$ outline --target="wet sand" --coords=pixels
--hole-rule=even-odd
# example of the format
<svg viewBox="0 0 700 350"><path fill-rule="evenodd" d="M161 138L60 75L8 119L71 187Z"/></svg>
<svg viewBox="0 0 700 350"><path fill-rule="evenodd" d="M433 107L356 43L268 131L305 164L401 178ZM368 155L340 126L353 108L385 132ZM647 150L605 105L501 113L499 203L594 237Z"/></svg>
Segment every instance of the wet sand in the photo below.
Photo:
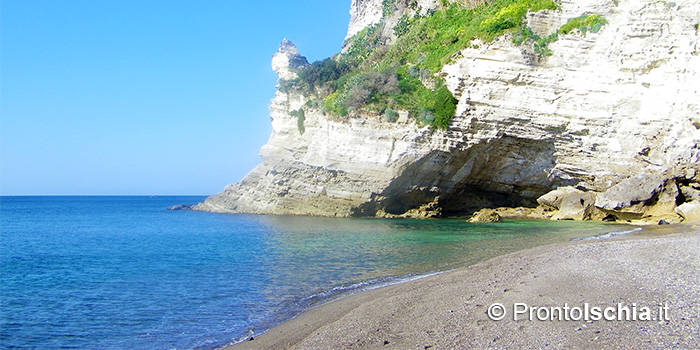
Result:
<svg viewBox="0 0 700 350"><path fill-rule="evenodd" d="M700 349L700 228L689 224L647 228L639 233L602 240L578 241L539 247L502 256L468 267L413 281L356 294L323 304L261 335L226 349L480 349L565 348L590 349L608 348L643 349L671 348ZM494 303L502 304L506 310L505 318L497 322L488 317L487 310ZM563 310L567 305L569 309L562 317L570 320L540 320L556 306ZM653 320L622 321L605 319L618 317L618 309L623 318L637 310L637 319L650 314ZM596 320L596 314L589 311L595 307L603 311L612 306L614 311ZM589 319L572 320L582 317L572 307L585 308L587 303ZM527 304L528 310L514 319L514 306L517 302L519 312ZM536 308L531 315L529 307L545 308L543 312ZM667 306L665 316L662 306Z"/></svg>

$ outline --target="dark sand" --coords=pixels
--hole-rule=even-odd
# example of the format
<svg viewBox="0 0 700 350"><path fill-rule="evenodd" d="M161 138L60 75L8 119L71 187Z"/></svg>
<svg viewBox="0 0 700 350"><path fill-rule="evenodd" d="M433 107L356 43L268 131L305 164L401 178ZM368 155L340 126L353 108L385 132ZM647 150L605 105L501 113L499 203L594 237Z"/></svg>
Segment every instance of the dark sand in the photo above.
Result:
<svg viewBox="0 0 700 350"><path fill-rule="evenodd" d="M579 241L540 247L495 258L472 266L409 282L349 296L316 307L252 340L235 345L229 349L510 349L534 348L571 349L650 349L667 348L700 349L700 227L687 225L649 228L640 233L603 240ZM658 304L667 303L669 321L584 321L530 321L526 315L513 320L513 303L522 303L538 307L584 307L584 303L602 308L613 306L616 310L620 302L631 310L635 302L640 315L643 307L650 307L654 319L659 317ZM494 321L487 317L488 306L494 303L504 304L508 313L504 320Z"/></svg>

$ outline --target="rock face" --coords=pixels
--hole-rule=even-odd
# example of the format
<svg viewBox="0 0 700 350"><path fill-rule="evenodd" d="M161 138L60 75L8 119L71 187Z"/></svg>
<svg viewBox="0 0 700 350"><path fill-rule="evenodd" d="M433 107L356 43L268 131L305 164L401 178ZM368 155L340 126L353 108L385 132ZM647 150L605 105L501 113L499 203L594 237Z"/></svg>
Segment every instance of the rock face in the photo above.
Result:
<svg viewBox="0 0 700 350"><path fill-rule="evenodd" d="M675 209L677 213L681 216L687 221L692 222L696 222L700 221L700 202L696 201L685 203L679 206Z"/></svg>
<svg viewBox="0 0 700 350"><path fill-rule="evenodd" d="M272 56L272 68L278 75L280 80L290 80L296 77L296 71L301 68L309 64L305 57L301 56L296 46L291 41L284 39L280 45L278 52Z"/></svg>
<svg viewBox="0 0 700 350"><path fill-rule="evenodd" d="M607 191L597 196L595 204L598 208L611 211L618 210L624 208L629 208L635 204L644 202L649 200L657 194L664 184L664 180L662 177L649 174L640 174L626 179L608 189Z"/></svg>
<svg viewBox="0 0 700 350"><path fill-rule="evenodd" d="M385 17L383 6L384 0L352 0L350 11L351 17L346 38L346 44L350 38L365 28L378 24L383 20L382 35L388 43L396 39L393 30L402 14L414 15L416 10L409 9L409 3L417 8L417 12L422 15L426 14L430 10L434 10L439 6L437 0L393 0L394 12L390 13Z"/></svg>
<svg viewBox="0 0 700 350"><path fill-rule="evenodd" d="M359 32L366 27L379 23L383 16L382 5L383 0L352 0L350 8L350 13L351 17L346 38L347 40Z"/></svg>
<svg viewBox="0 0 700 350"><path fill-rule="evenodd" d="M584 192L577 189L569 186L565 186L552 191L542 196L537 199L538 204L542 206L557 210L561 208L563 200L570 196L579 196Z"/></svg>
<svg viewBox="0 0 700 350"><path fill-rule="evenodd" d="M596 213L594 204L596 201L596 194L592 192L585 192L569 186L557 189L546 194L536 200L540 205L557 211L551 218L553 220L588 220L593 218Z"/></svg>
<svg viewBox="0 0 700 350"><path fill-rule="evenodd" d="M534 32L543 35L553 32L569 19L588 13L602 14L609 21L598 33L573 31L550 45L552 55L541 60L506 37L463 50L440 73L458 102L456 114L446 131L418 125L401 111L397 122L388 122L372 112L360 112L340 120L323 115L319 109L306 108L302 119L294 115L308 100L303 94L293 91L278 91L270 106L273 130L268 142L260 151L262 162L238 184L230 185L195 208L207 211L336 216L400 216L409 213L431 216L468 215L480 209L504 206L537 206L536 199L559 187L574 186L578 196L560 200L558 209L567 208L560 218L585 219L598 215L628 213L639 219L649 214L652 207L679 222L675 208L697 195L700 130L700 38L698 31L700 8L692 0L679 0L673 3L645 0L563 0L559 11L546 10L527 15ZM381 0L353 0L349 36L381 18ZM307 63L289 41L284 41L272 63L281 80L292 79L297 69Z"/></svg>
<svg viewBox="0 0 700 350"><path fill-rule="evenodd" d="M496 223L502 221L502 217L498 214L496 210L490 209L487 209L476 212L467 222L474 223Z"/></svg>

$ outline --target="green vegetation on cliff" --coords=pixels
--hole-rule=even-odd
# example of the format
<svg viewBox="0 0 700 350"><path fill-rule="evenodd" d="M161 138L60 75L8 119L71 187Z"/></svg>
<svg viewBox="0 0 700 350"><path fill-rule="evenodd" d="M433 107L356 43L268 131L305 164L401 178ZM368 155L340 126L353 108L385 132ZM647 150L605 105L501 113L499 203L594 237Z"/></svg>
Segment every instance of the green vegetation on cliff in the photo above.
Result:
<svg viewBox="0 0 700 350"><path fill-rule="evenodd" d="M588 31L595 33L599 31L603 25L607 24L607 20L603 17L594 13L589 15L584 15L568 20L568 22L559 29L558 33L564 34L568 34L575 29L579 29L579 30L583 35Z"/></svg>
<svg viewBox="0 0 700 350"><path fill-rule="evenodd" d="M525 17L528 12L534 12L546 9L554 9L559 8L553 0L497 0L472 8L464 8L455 3L450 6L418 20L406 33L398 38L396 42L388 52L388 56L402 61L414 63L434 73L439 71L443 66L451 61L454 55L463 49L471 46L474 39L479 39L485 42L490 42L507 32L512 32L523 26Z"/></svg>
<svg viewBox="0 0 700 350"><path fill-rule="evenodd" d="M533 48L534 53L540 58L543 56L548 56L552 54L551 50L548 47L549 44L558 40L560 34L568 34L577 29L584 35L589 31L594 33L599 31L607 22L605 18L596 14L590 14L570 19L561 27L553 33L545 37L541 37L537 35L527 26L521 26L520 30L514 35L513 40L517 45L530 44Z"/></svg>
<svg viewBox="0 0 700 350"><path fill-rule="evenodd" d="M443 2L442 6L421 16L414 1L384 0L383 5L384 19L378 24L365 28L347 41L344 51L332 58L316 62L300 71L297 79L284 83L282 89L299 89L316 100L309 105L320 106L325 113L343 117L355 110L363 109L385 114L385 120L393 121L397 110L408 111L409 115L420 122L446 129L455 111L457 102L446 87L443 79L435 75L446 64L452 61L461 50L475 45L475 38L487 43L507 33L512 33L515 42L519 44L528 43L532 45L536 54L541 56L550 54L546 45L557 39L558 32L565 34L575 29L597 31L606 21L598 15L584 16L571 20L557 32L545 38L539 38L527 27L525 19L527 13L548 9L557 9L558 5L552 0L495 0L470 8L454 3ZM385 28L387 17L401 15L393 28ZM387 29L392 31L396 37L393 42L386 37Z"/></svg>
<svg viewBox="0 0 700 350"><path fill-rule="evenodd" d="M297 109L299 110L294 110L289 112L289 115L293 117L297 118L297 127L301 135L305 132L305 128L304 124L305 118L304 110L302 109Z"/></svg>

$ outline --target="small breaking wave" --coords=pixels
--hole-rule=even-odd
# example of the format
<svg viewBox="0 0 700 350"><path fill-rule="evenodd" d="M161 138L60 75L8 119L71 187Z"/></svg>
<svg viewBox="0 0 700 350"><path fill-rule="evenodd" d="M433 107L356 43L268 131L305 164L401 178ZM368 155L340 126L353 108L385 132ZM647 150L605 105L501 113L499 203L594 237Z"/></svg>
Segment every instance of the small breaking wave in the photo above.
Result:
<svg viewBox="0 0 700 350"><path fill-rule="evenodd" d="M249 340L256 336L266 332L275 326L294 318L308 309L328 302L336 299L354 294L398 284L409 282L436 275L444 271L421 274L415 274L399 276L392 276L372 279L355 283L338 286L318 293L313 294L295 302L288 301L286 306L282 307L277 311L281 313L269 320L249 329L249 331L240 335L224 345L214 348L219 349Z"/></svg>
<svg viewBox="0 0 700 350"><path fill-rule="evenodd" d="M594 240L607 239L616 236L626 235L631 233L638 232L643 230L644 229L640 227L629 230L608 232L604 234L586 237L575 238L571 240L573 241L590 240Z"/></svg>
<svg viewBox="0 0 700 350"><path fill-rule="evenodd" d="M432 272L430 273L414 275L394 276L372 279L360 282L335 287L329 290L314 294L311 295L302 299L301 302L307 308L322 304L340 297L362 292L421 279L439 274L441 272Z"/></svg>

